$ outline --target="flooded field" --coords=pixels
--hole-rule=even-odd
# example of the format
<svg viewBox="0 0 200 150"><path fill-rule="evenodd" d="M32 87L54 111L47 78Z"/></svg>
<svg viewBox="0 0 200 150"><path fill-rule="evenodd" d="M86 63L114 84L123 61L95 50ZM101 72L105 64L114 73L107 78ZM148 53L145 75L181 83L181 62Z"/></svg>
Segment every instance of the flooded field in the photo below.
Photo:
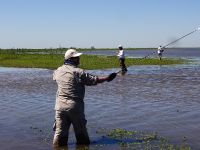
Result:
<svg viewBox="0 0 200 150"><path fill-rule="evenodd" d="M128 73L124 76L118 76L114 81L86 88L85 105L86 115L88 122L88 131L92 142L101 143L102 136L96 132L101 129L111 129L120 128L128 130L138 131L157 132L157 134L166 137L173 144L178 144L187 143L191 148L196 150L200 148L200 74L200 64L198 60L197 63L186 65L164 66L132 66L128 68ZM57 88L55 83L52 79L53 70L39 69L5 68L1 67L0 70L0 129L0 144L2 150L8 150L12 149L19 150L23 149L36 150L47 150L52 149L51 145L53 136L52 126L54 119L54 105L56 90ZM106 75L119 69L113 69L109 70L94 70L89 72L96 75ZM190 55L178 55L178 57L182 57L190 59L199 60L199 57L194 50L194 53L190 52ZM69 143L74 150L75 137L72 129L70 129L70 136ZM115 147L116 143L112 143L105 148L109 150ZM180 51L179 49L176 56Z"/></svg>

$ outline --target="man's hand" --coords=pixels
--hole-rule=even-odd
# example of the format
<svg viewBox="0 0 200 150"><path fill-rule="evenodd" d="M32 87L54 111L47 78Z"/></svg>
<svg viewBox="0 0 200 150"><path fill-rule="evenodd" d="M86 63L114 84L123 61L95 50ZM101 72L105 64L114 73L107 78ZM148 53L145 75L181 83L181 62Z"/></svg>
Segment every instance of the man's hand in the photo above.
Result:
<svg viewBox="0 0 200 150"><path fill-rule="evenodd" d="M107 82L110 82L111 81L116 77L117 73L111 73L108 77Z"/></svg>

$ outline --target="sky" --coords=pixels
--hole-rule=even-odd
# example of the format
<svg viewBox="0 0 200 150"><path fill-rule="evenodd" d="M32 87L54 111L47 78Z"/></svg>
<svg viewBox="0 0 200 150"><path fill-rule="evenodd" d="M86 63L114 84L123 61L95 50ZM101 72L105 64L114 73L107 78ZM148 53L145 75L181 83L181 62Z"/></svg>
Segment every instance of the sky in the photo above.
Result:
<svg viewBox="0 0 200 150"><path fill-rule="evenodd" d="M65 47L88 48L92 47L99 48L114 48L122 44L125 47L142 48L157 47L160 45L165 45L197 29L200 25L200 0L0 0L0 48L52 48ZM200 30L182 39L169 47L200 47Z"/></svg>

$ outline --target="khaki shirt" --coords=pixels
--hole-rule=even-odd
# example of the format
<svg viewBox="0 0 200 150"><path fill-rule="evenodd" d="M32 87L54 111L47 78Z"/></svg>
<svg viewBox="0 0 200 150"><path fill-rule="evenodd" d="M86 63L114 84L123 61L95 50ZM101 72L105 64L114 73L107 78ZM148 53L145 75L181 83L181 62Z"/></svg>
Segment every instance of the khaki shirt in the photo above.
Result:
<svg viewBox="0 0 200 150"><path fill-rule="evenodd" d="M97 77L85 72L83 69L78 68L75 66L68 64L67 65L63 65L53 72L53 80L55 80L57 82L58 88L56 96L56 99L55 110L63 111L73 109L76 111L79 111L84 112L84 103L83 101L85 93L85 85L89 86L98 84L97 83Z"/></svg>

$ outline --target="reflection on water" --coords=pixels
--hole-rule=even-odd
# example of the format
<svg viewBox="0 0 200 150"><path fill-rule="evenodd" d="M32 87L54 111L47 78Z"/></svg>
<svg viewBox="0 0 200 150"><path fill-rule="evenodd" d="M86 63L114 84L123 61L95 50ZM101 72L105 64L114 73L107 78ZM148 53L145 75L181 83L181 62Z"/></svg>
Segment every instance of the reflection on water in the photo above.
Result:
<svg viewBox="0 0 200 150"><path fill-rule="evenodd" d="M170 142L174 144L180 144L185 140L192 148L196 149L200 147L200 141L199 137L200 131L200 91L200 64L194 65L162 66L135 66L129 67L129 72L124 76L118 76L114 81L86 88L86 95L85 99L86 109L86 116L88 120L88 129L92 142L102 138L95 132L102 127L108 129L121 128L128 130L135 130L155 132L170 139ZM29 149L33 150L38 149L46 150L51 149L51 144L53 135L52 126L54 119L54 103L56 90L57 88L55 83L52 79L52 71L43 69L29 69L7 68L0 68L0 128L0 141L1 149ZM97 75L108 74L116 69L110 70L95 70L90 72ZM71 128L69 141L73 149L75 141L73 130ZM109 149L114 145L111 145L106 148Z"/></svg>

